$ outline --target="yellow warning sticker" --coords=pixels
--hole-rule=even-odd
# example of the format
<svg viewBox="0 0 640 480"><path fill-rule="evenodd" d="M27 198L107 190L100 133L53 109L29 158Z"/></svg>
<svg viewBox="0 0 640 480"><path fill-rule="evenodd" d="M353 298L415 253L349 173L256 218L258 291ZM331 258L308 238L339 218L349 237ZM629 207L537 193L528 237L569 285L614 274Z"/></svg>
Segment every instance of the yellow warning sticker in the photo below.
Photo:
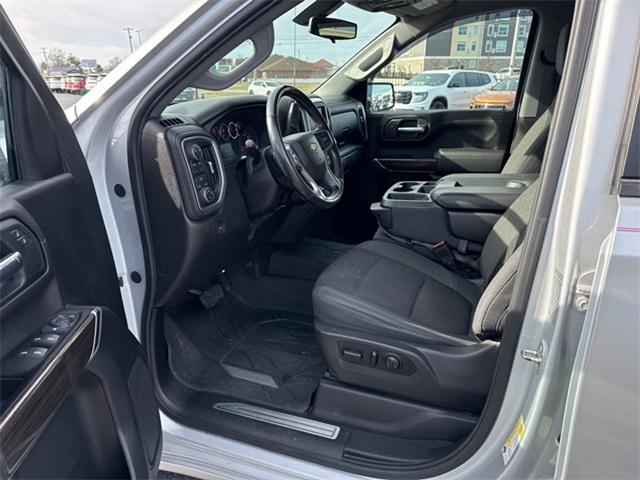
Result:
<svg viewBox="0 0 640 480"><path fill-rule="evenodd" d="M502 448L502 454L504 465L507 465L513 455L517 449L524 436L525 430L525 425L523 416L521 415L518 420L514 428L505 442Z"/></svg>

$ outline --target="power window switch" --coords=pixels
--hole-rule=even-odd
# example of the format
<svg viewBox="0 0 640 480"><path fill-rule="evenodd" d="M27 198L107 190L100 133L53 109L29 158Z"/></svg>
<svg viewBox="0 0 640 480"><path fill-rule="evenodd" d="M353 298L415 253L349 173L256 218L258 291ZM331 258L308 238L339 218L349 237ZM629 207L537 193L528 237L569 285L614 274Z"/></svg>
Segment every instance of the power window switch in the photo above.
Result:
<svg viewBox="0 0 640 480"><path fill-rule="evenodd" d="M41 347L50 348L56 345L59 339L60 339L60 335L52 333L48 334L44 334L35 336L31 340L31 345L37 347Z"/></svg>
<svg viewBox="0 0 640 480"><path fill-rule="evenodd" d="M2 375L6 377L27 378L34 370L38 368L45 359L48 349L41 347L26 347L19 350L4 361L2 367Z"/></svg>
<svg viewBox="0 0 640 480"><path fill-rule="evenodd" d="M41 347L28 347L23 349L18 352L18 358L24 358L35 359L44 358L48 350L47 348Z"/></svg>

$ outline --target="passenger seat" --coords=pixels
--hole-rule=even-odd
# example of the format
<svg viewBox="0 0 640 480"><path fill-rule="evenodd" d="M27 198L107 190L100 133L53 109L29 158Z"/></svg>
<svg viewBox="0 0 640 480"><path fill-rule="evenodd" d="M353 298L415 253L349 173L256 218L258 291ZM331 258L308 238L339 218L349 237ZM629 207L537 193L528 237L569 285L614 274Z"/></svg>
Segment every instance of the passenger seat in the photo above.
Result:
<svg viewBox="0 0 640 480"><path fill-rule="evenodd" d="M555 100L554 100L549 108L545 110L522 138L512 152L501 172L505 174L526 173L539 173L541 168L543 156L549 131ZM569 34L569 25L565 25L562 29L558 38L555 62L555 68L558 75L561 76L563 71Z"/></svg>

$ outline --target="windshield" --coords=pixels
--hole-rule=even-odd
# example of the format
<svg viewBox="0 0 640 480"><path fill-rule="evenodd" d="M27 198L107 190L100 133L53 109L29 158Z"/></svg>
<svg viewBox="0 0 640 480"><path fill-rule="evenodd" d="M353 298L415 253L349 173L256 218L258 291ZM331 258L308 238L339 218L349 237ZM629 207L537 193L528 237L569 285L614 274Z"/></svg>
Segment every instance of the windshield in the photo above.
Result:
<svg viewBox="0 0 640 480"><path fill-rule="evenodd" d="M447 81L451 74L445 73L421 73L407 81L406 86L425 86L434 87L443 85Z"/></svg>
<svg viewBox="0 0 640 480"><path fill-rule="evenodd" d="M390 26L396 20L392 15L382 12L368 12L345 3L330 16L357 23L357 35L355 39L332 42L328 39L309 34L308 27L295 24L292 20L316 0L308 0L289 11L274 21L274 46L270 56L262 63L233 85L222 90L210 90L190 88L182 92L172 103L190 100L222 96L245 95L269 95L271 91L281 85L292 85L307 93L312 92L348 60ZM253 48L240 45L211 68L214 72L231 71L241 65L253 52Z"/></svg>
<svg viewBox="0 0 640 480"><path fill-rule="evenodd" d="M491 90L498 91L516 91L518 87L519 80L517 76L513 78L508 78L503 80L494 86Z"/></svg>

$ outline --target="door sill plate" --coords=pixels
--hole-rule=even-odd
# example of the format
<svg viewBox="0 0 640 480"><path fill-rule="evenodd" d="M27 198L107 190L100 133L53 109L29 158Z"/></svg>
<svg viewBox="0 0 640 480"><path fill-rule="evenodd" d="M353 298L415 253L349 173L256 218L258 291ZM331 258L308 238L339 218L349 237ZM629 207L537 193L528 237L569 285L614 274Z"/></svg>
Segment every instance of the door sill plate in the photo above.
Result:
<svg viewBox="0 0 640 480"><path fill-rule="evenodd" d="M310 419L300 417L248 404L236 402L229 402L227 403L217 403L212 407L216 410L244 417L250 419L294 430L328 439L335 440L338 436L340 431L340 427L320 422Z"/></svg>

